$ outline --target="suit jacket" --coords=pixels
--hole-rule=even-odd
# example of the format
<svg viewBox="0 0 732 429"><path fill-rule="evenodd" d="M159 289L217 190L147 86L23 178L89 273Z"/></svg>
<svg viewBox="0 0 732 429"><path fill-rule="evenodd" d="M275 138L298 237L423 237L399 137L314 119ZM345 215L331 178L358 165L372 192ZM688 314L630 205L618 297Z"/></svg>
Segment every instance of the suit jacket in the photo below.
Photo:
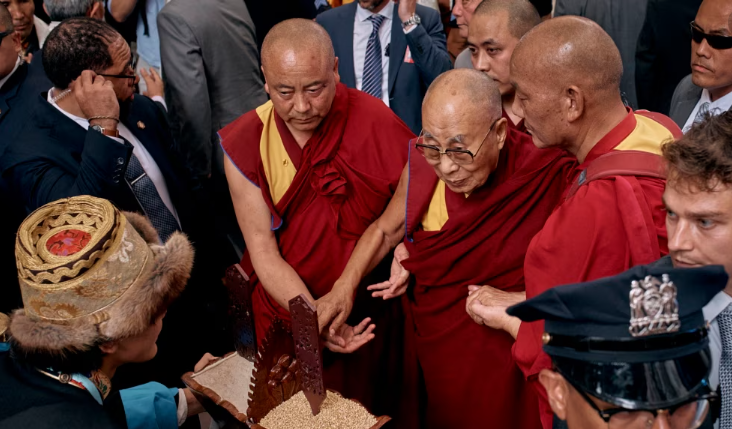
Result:
<svg viewBox="0 0 732 429"><path fill-rule="evenodd" d="M174 152L172 135L163 114L155 102L144 96L135 96L128 113L120 119L147 150L160 169L183 230L193 242L196 249L194 268L186 289L167 311L166 326L158 340L158 355L149 363L121 367L115 382L120 389L153 380L168 385L177 385L183 372L190 371L206 350L218 348L217 354L227 351L222 339L227 336L222 318L225 313L225 291L220 282L227 261L217 250L222 242L209 231L211 222L204 211L208 208L189 190L195 187ZM144 212L124 178L133 147L128 141L121 143L93 130L85 130L49 103L45 94L35 95L36 108L31 120L34 125L12 142L0 160L1 179L15 192L13 196L28 213L42 205L61 198L78 195L90 195L108 199L123 211ZM17 292L17 286L1 291L5 293Z"/></svg>
<svg viewBox="0 0 732 429"><path fill-rule="evenodd" d="M692 75L690 74L681 80L677 86L673 94L670 106L670 116L679 127L683 128L696 105L701 97L703 89L695 85L692 81Z"/></svg>
<svg viewBox="0 0 732 429"><path fill-rule="evenodd" d="M199 177L206 177L211 174L223 176L223 154L219 146L217 132L242 114L264 103L267 99L260 74L255 29L246 6L242 0L210 0L202 9L200 0L177 0L167 4L160 12L157 17L166 100L173 136L192 174Z"/></svg>
<svg viewBox="0 0 732 429"><path fill-rule="evenodd" d="M397 11L398 4L394 4L394 17L392 21L388 81L389 101L391 109L404 121L415 134L419 134L422 126L421 117L421 104L427 89L435 78L452 67L446 44L446 39L439 13L432 9L419 5L416 12L422 23L405 36ZM342 82L351 88L356 88L353 46L354 26L357 2L353 2L318 15L317 20L328 32L333 42L335 53L339 60L339 73ZM404 62L408 47L413 63Z"/></svg>
<svg viewBox="0 0 732 429"><path fill-rule="evenodd" d="M586 17L598 23L611 37L620 51L624 70L620 87L626 101L633 109L637 109L637 101L635 77L635 62L637 41L643 25L648 0L557 0L554 16L574 15Z"/></svg>
<svg viewBox="0 0 732 429"><path fill-rule="evenodd" d="M672 97L679 81L691 72L691 36L689 23L694 19L702 0L649 0L644 24L638 40L636 55L636 72L635 76L639 108L666 114L670 112Z"/></svg>

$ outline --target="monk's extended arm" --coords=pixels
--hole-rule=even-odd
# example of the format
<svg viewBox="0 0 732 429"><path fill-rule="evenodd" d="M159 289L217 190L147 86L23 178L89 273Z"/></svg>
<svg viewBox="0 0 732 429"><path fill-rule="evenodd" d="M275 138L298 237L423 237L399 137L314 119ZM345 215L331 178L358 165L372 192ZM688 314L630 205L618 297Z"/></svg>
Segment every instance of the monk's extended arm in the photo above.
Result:
<svg viewBox="0 0 732 429"><path fill-rule="evenodd" d="M403 171L395 193L383 214L374 222L367 229L359 240L342 274L334 287L351 287L354 291L364 277L380 263L390 250L397 246L402 240L404 236L405 209L408 180L408 164Z"/></svg>
<svg viewBox="0 0 732 429"><path fill-rule="evenodd" d="M228 157L224 157L226 175L239 226L243 234L253 267L265 290L285 309L289 309L289 300L301 294L305 294L311 302L314 300L307 288L294 269L282 258L274 232L270 229L271 214L264 200L260 189L247 180L230 161Z"/></svg>

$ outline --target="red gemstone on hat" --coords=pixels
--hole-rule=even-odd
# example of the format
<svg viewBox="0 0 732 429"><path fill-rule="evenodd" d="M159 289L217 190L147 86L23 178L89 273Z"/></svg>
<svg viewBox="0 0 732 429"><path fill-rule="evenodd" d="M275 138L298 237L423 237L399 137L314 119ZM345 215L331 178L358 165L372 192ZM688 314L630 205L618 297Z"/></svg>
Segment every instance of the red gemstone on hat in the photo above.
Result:
<svg viewBox="0 0 732 429"><path fill-rule="evenodd" d="M89 233L83 231L72 229L64 230L57 233L47 240L46 245L47 250L52 254L58 256L67 256L72 255L84 249L90 241L91 237Z"/></svg>

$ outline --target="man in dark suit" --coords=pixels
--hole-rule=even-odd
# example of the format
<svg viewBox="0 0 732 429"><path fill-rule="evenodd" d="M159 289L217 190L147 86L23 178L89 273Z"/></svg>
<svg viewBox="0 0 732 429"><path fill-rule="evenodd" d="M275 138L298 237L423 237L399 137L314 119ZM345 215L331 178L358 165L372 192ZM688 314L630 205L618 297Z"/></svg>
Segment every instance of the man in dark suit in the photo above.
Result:
<svg viewBox="0 0 732 429"><path fill-rule="evenodd" d="M637 42L636 55L635 81L639 108L669 115L671 100L675 89L680 80L690 72L691 53L687 47L691 36L689 24L694 18L702 0L649 0L648 2L644 24Z"/></svg>
<svg viewBox="0 0 732 429"><path fill-rule="evenodd" d="M172 133L177 144L178 152L184 160L189 171L204 187L198 192L211 198L216 218L215 226L221 234L227 236L241 258L244 246L244 241L237 223L223 168L223 152L219 144L218 131L246 112L266 102L267 98L260 73L255 28L246 6L241 0L177 0L167 4L160 12L157 18L165 93Z"/></svg>
<svg viewBox="0 0 732 429"><path fill-rule="evenodd" d="M446 46L446 39L438 11L418 5L416 0L400 0L398 4L393 4L391 0L359 0L318 15L316 20L326 29L333 41L335 52L339 60L339 71L341 82L352 88L358 89L380 98L417 134L421 132L421 103L428 87L437 76L451 68L451 62Z"/></svg>
<svg viewBox="0 0 732 429"><path fill-rule="evenodd" d="M732 30L728 19L732 14L732 4L727 0L703 0L695 19L691 24L692 41L691 45L691 67L692 73L681 81L674 92L671 104L670 116L686 134L693 124L701 121L707 112L716 114L732 109Z"/></svg>
<svg viewBox="0 0 732 429"><path fill-rule="evenodd" d="M182 230L196 243L196 267L186 290L168 311L165 330L159 339L159 355L143 368L132 368L120 378L118 385L132 385L153 379L171 386L179 382L179 377L195 363L205 349L213 348L221 335L214 326L224 324L215 318L222 310L215 306L225 300L223 288L215 288L224 268L213 259L215 245L204 226L207 220L190 196L190 180L172 153L173 141L162 110L146 96L133 95L136 77L130 64L131 52L125 40L106 23L88 18L75 18L63 22L51 34L43 48L44 70L54 86L46 93L36 94L29 124L8 147L0 162L2 178L27 213L51 201L77 195L90 195L107 199L123 210L145 213L155 227L162 242L175 231Z"/></svg>

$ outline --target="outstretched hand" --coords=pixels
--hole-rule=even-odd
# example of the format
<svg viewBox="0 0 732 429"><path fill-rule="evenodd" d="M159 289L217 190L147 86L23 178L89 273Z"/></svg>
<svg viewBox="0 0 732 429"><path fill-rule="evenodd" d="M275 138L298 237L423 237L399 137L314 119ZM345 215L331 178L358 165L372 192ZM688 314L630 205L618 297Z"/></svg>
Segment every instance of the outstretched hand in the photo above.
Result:
<svg viewBox="0 0 732 429"><path fill-rule="evenodd" d="M404 243L400 243L394 250L394 256L391 267L391 274L389 280L376 284L367 287L367 290L374 291L371 296L376 298L381 297L385 300L400 296L405 293L408 287L410 273L401 265L401 261L409 258L409 253Z"/></svg>
<svg viewBox="0 0 732 429"><path fill-rule="evenodd" d="M526 298L525 292L508 292L500 290L490 286L480 286L472 285L468 287L469 295L466 301L466 310L470 317L477 323L494 329L503 330L507 332L516 338L518 334L518 330L520 326L520 320L507 314L505 310L509 307L525 300Z"/></svg>
<svg viewBox="0 0 732 429"><path fill-rule="evenodd" d="M354 327L343 324L338 330L334 336L329 333L324 333L325 345L329 350L340 353L351 353L357 350L362 346L372 340L376 335L372 333L376 326L370 323L372 319L366 318L358 325Z"/></svg>

